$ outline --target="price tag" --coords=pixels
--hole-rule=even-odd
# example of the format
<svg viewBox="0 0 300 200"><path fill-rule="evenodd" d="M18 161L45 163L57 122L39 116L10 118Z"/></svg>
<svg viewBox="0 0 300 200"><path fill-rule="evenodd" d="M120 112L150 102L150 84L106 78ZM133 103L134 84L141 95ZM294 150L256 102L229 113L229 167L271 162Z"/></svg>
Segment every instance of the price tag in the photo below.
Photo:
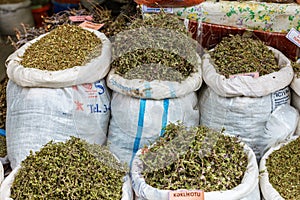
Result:
<svg viewBox="0 0 300 200"><path fill-rule="evenodd" d="M252 72L248 73L243 73L231 75L229 75L230 80L231 78L235 78L239 76L250 76L254 78L258 78L259 76L259 72Z"/></svg>
<svg viewBox="0 0 300 200"><path fill-rule="evenodd" d="M178 191L170 191L169 194L169 200L204 200L204 191L198 190L180 190Z"/></svg>
<svg viewBox="0 0 300 200"><path fill-rule="evenodd" d="M163 9L161 8L156 8L148 7L144 5L142 5L142 12L145 13L157 13L161 11ZM164 12L167 13L173 13L173 8L163 8Z"/></svg>
<svg viewBox="0 0 300 200"><path fill-rule="evenodd" d="M103 24L95 23L87 21L82 22L84 23L79 24L80 27L94 29L94 30L98 30L105 25Z"/></svg>
<svg viewBox="0 0 300 200"><path fill-rule="evenodd" d="M286 36L287 39L288 37L288 39L299 47L300 47L300 31L299 33L296 29L292 28L288 33Z"/></svg>
<svg viewBox="0 0 300 200"><path fill-rule="evenodd" d="M86 20L91 21L93 20L93 17L89 15L83 15L79 16L69 16L69 19L73 22L82 22Z"/></svg>

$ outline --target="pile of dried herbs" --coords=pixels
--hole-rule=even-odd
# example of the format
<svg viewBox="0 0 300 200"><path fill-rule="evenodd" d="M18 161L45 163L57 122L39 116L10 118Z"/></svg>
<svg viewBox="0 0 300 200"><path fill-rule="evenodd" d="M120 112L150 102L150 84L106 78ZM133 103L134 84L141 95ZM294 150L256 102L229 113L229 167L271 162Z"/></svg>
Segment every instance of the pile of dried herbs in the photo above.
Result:
<svg viewBox="0 0 300 200"><path fill-rule="evenodd" d="M192 39L182 20L181 20L176 16L161 12L144 18L144 19L137 18L131 22L127 30L122 32L114 37L112 40L113 48L112 46L113 58L111 67L115 69L115 73L127 79L136 79L141 78L147 81L158 80L177 81L179 82L185 79L191 74L197 71L197 67L198 62L197 57L197 42Z"/></svg>
<svg viewBox="0 0 300 200"><path fill-rule="evenodd" d="M6 100L6 89L8 81L9 80L7 76L0 82L0 129L4 129L7 127L5 126L6 120L7 105Z"/></svg>
<svg viewBox="0 0 300 200"><path fill-rule="evenodd" d="M219 74L223 75L227 78L231 75L242 73L258 72L260 76L268 74L280 70L280 67L277 63L274 53L260 40L247 36L242 36L238 35L231 35L227 37L222 38L221 42L210 53L212 59L215 65L216 70Z"/></svg>
<svg viewBox="0 0 300 200"><path fill-rule="evenodd" d="M216 132L204 126L193 127L189 129L180 123L176 124L170 123L166 128L165 135L161 138L148 149L146 148L140 156L144 166L142 174L145 179L146 183L155 188L168 190L187 189L200 189L206 191L216 191L229 190L240 184L244 176L248 163L248 159L243 147L240 142L236 137L225 136L222 132Z"/></svg>
<svg viewBox="0 0 300 200"><path fill-rule="evenodd" d="M102 40L93 33L78 26L74 25L61 25L28 47L22 57L21 64L25 67L31 68L35 68L43 70L55 71L62 70L76 66L80 66L84 65L97 56L101 54Z"/></svg>
<svg viewBox="0 0 300 200"><path fill-rule="evenodd" d="M2 158L6 156L7 154L6 140L5 136L0 135L0 157L2 157Z"/></svg>
<svg viewBox="0 0 300 200"><path fill-rule="evenodd" d="M300 63L295 62L291 62L292 64L293 70L297 78L300 78Z"/></svg>
<svg viewBox="0 0 300 200"><path fill-rule="evenodd" d="M11 198L16 199L64 199L68 200L73 199L84 199L88 200L97 199L105 199L120 200L122 196L123 177L128 173L127 167L120 164L107 147L94 144L90 144L81 139L72 136L68 141L55 143L51 142L48 143L36 153L32 153L21 163L21 167L15 177L11 190Z"/></svg>
<svg viewBox="0 0 300 200"><path fill-rule="evenodd" d="M300 136L297 139L283 146L279 149L272 152L269 156L266 161L266 165L269 176L269 181L276 190L284 199L289 200L293 200L300 199L300 164L299 166L300 160Z"/></svg>

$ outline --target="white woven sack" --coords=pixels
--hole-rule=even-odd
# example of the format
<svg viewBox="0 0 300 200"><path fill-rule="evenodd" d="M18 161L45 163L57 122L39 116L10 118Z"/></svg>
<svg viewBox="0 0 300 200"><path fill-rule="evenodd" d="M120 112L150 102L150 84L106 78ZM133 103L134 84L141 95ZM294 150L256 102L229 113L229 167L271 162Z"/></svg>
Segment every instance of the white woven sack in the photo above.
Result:
<svg viewBox="0 0 300 200"><path fill-rule="evenodd" d="M207 200L260 200L260 195L258 181L259 183L258 174L259 176L258 168L255 156L253 151L246 144L244 149L248 156L248 163L246 171L241 183L241 184L230 190L222 191L204 192L204 199ZM141 160L138 158L141 153L141 149L136 155L133 161L131 173L132 182L132 186L134 191L136 195L136 200L169 200L169 194L170 190L160 190L151 186L146 183L144 178L140 175L143 169L143 165Z"/></svg>
<svg viewBox="0 0 300 200"><path fill-rule="evenodd" d="M207 53L203 56L203 66L202 64L203 78L204 82L210 87L219 95L225 97L247 96L248 97L262 97L268 95L281 89L289 85L293 79L294 73L291 64L290 60L282 53L276 49L268 47L271 51L272 50L275 56L278 61L278 65L282 67L279 71L264 75L257 78L253 78L250 76L237 76L234 78L228 79L223 75L218 74L215 69L214 65L211 61L211 56Z"/></svg>
<svg viewBox="0 0 300 200"><path fill-rule="evenodd" d="M111 116L108 134L108 141L111 151L123 162L130 163L137 150L154 141L164 133L163 128L170 122L176 123L179 119L187 126L194 126L199 124L199 110L197 106L198 99L196 93L192 92L185 96L181 97L161 100L141 99L132 97L113 91L111 103Z"/></svg>
<svg viewBox="0 0 300 200"><path fill-rule="evenodd" d="M278 140L283 140L287 137L295 132L298 123L299 117L298 111L289 105L290 98L289 89L288 87L263 97L258 97L254 98L250 97L235 97L227 98L216 94L212 88L206 87L201 90L199 99L200 119L200 124L218 130L225 128L225 133L226 133L240 137L242 141L252 148L255 153L258 160L259 160L268 147Z"/></svg>
<svg viewBox="0 0 300 200"><path fill-rule="evenodd" d="M10 79L15 82L19 85L25 87L46 87L53 88L68 87L74 85L78 85L88 83L93 83L104 78L110 70L111 52L111 43L107 37L102 33L98 31L90 29L85 29L94 33L97 37L101 39L102 45L101 55L93 59L88 63L83 66L75 66L75 67L63 70L53 71L42 70L33 68L26 68L18 63L23 59L21 57L24 53L27 48L33 43L37 41L49 33L44 34L33 40L27 43L10 55L6 60L7 74Z"/></svg>
<svg viewBox="0 0 300 200"><path fill-rule="evenodd" d="M105 144L107 137L107 132L110 115L110 94L107 90L104 79L91 84L86 84L63 88L31 88L19 86L10 80L7 86L7 108L6 131L8 158L13 169L29 154L30 150L37 151L45 144L51 140L55 142L64 141L71 136L75 136L84 139L90 143Z"/></svg>
<svg viewBox="0 0 300 200"><path fill-rule="evenodd" d="M284 200L284 199L275 189L269 181L269 178L267 169L266 165L266 161L271 153L279 149L290 142L298 138L300 136L294 136L285 141L286 142L279 143L275 145L266 152L262 158L259 165L259 171L263 172L261 173L260 174L260 178L259 183L262 195L262 199L267 200Z"/></svg>
<svg viewBox="0 0 300 200"><path fill-rule="evenodd" d="M13 183L15 177L17 173L20 168L20 166L17 166L6 178L0 188L0 200L12 200L14 199L10 198L11 191L10 189ZM124 178L124 183L122 189L122 199L120 200L133 200L133 193L130 179L128 175L127 174Z"/></svg>
<svg viewBox="0 0 300 200"><path fill-rule="evenodd" d="M168 81L154 80L150 82L140 79L131 79L133 80L126 79L115 73L115 69L112 69L109 73L107 77L107 83L108 87L114 91L130 96L140 98L160 100L162 99L180 97L188 94L194 91L196 91L201 87L202 83L201 59L198 55L198 66L195 66L198 71L192 74L184 80L180 82L172 81Z"/></svg>
<svg viewBox="0 0 300 200"><path fill-rule="evenodd" d="M31 1L29 0L24 0L23 2L15 3L4 4L0 4L0 35L14 35L16 34L15 29L19 29L23 30L21 25L22 23L28 25L32 27L34 26L34 21L31 10Z"/></svg>

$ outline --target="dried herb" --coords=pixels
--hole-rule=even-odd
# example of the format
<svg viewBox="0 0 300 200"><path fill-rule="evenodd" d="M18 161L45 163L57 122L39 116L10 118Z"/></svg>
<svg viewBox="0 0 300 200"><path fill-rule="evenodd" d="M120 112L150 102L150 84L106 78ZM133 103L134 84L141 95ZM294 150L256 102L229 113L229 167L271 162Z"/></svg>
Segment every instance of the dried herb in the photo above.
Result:
<svg viewBox="0 0 300 200"><path fill-rule="evenodd" d="M56 71L74 67L75 66L80 66L84 65L97 56L101 54L101 49L102 43L100 38L99 38L93 33L78 26L74 25L61 25L31 45L26 49L21 61L21 63L24 67L41 69L42 70Z"/></svg>
<svg viewBox="0 0 300 200"><path fill-rule="evenodd" d="M266 165L269 176L269 181L275 189L284 199L289 200L296 200L300 199L300 164L299 166L300 160L300 136L297 139L283 146L279 149L272 152L269 156L266 161Z"/></svg>
<svg viewBox="0 0 300 200"><path fill-rule="evenodd" d="M204 126L193 127L189 128L185 127L182 123L176 124L170 123L166 128L164 137L160 138L157 142L144 150L144 153L140 157L144 165L144 169L142 174L148 184L155 188L168 190L187 189L200 189L208 192L213 191L229 190L240 184L243 178L248 162L247 156L239 140L235 137L226 136L220 132L216 132Z"/></svg>
<svg viewBox="0 0 300 200"><path fill-rule="evenodd" d="M113 45L112 49L113 55L113 59L111 67L116 69L116 73L128 79L133 79L141 77L145 80L149 81L156 80L180 81L188 77L192 73L196 72L198 63L197 56L197 42L191 38L183 22L176 16L167 14L162 12L163 13L154 14L144 19L140 19L138 18L132 21L127 30L115 36L112 40ZM159 71L166 72L163 74L157 73L157 69L162 67L165 67L169 69L163 69ZM170 74L168 73L173 70L175 71ZM158 67L153 67L155 63ZM150 70L149 65L152 66ZM134 73L127 73L129 72L136 72ZM133 69L137 67L139 69ZM141 68L146 67L146 69Z"/></svg>
<svg viewBox="0 0 300 200"><path fill-rule="evenodd" d="M0 157L2 157L2 158L6 156L7 154L6 137L5 139L5 137L0 135Z"/></svg>
<svg viewBox="0 0 300 200"><path fill-rule="evenodd" d="M300 63L294 62L291 61L293 69L294 72L297 78L300 78Z"/></svg>
<svg viewBox="0 0 300 200"><path fill-rule="evenodd" d="M260 76L268 74L280 70L280 67L277 63L274 53L260 40L249 37L242 36L238 35L231 35L227 37L222 38L222 40L214 49L210 54L215 65L216 71L221 74L228 78L230 75L242 73L259 72Z"/></svg>
<svg viewBox="0 0 300 200"><path fill-rule="evenodd" d="M118 161L110 152L106 146L94 145L90 144L79 138L72 137L67 141L54 143L49 141L45 146L35 153L31 152L22 163L11 188L11 198L23 200L28 199L90 199L105 199L120 200L122 196L122 191L123 179L128 171L127 167L122 165Z"/></svg>
<svg viewBox="0 0 300 200"><path fill-rule="evenodd" d="M9 80L7 76L0 82L0 129L4 129L7 127L5 126L6 120L7 105L6 100L6 89L8 81Z"/></svg>

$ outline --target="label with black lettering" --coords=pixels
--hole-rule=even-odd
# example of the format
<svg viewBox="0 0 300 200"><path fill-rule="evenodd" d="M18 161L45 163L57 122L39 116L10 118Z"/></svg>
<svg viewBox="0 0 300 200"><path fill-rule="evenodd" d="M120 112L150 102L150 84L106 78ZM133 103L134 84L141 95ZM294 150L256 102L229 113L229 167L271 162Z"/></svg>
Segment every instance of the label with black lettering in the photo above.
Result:
<svg viewBox="0 0 300 200"><path fill-rule="evenodd" d="M170 191L169 194L169 200L204 200L204 191L198 190L180 190L178 191Z"/></svg>
<svg viewBox="0 0 300 200"><path fill-rule="evenodd" d="M281 105L288 104L290 103L290 91L289 87L286 87L282 89L275 92L271 94L272 111L272 112L278 107Z"/></svg>

